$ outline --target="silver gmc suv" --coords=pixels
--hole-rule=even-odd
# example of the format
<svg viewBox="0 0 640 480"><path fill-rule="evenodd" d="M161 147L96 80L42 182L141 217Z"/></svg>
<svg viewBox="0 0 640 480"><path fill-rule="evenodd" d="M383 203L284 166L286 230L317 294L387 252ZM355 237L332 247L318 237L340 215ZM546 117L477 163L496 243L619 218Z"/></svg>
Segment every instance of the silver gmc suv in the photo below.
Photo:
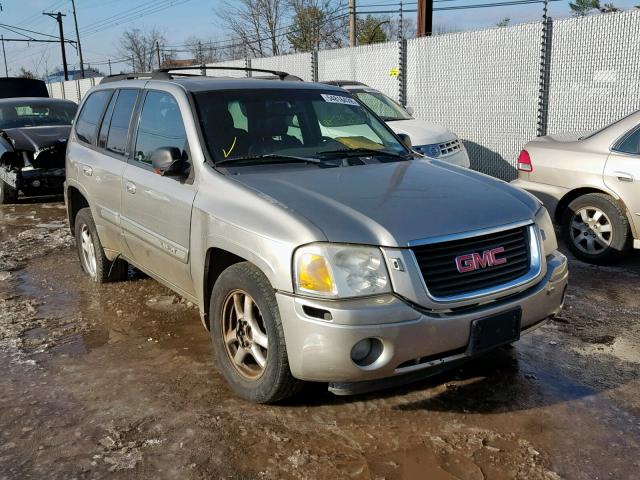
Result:
<svg viewBox="0 0 640 480"><path fill-rule="evenodd" d="M567 259L558 252L552 223L544 207L532 195L490 177L412 153L384 123L339 87L288 80L282 71L269 78L233 79L157 71L144 77L108 78L86 95L77 116L67 148L65 193L70 226L75 236L82 268L97 283L126 279L129 263L198 305L204 325L210 331L219 368L234 391L254 402L273 402L296 393L304 381L326 382L335 394L353 394L425 377L497 346L513 342L560 311L568 279Z"/></svg>

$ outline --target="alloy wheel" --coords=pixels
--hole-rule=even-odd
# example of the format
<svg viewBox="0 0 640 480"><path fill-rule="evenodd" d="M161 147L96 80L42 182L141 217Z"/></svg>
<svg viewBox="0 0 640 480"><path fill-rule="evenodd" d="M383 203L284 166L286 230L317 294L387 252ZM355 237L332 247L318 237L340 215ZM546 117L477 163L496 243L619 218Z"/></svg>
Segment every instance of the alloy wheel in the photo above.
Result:
<svg viewBox="0 0 640 480"><path fill-rule="evenodd" d="M231 292L225 300L222 312L222 331L226 352L233 366L245 379L256 380L263 374L266 367L267 359L268 339L264 320L260 310L251 296L244 291L239 289Z"/></svg>
<svg viewBox="0 0 640 480"><path fill-rule="evenodd" d="M85 268L88 274L92 277L96 277L97 267L97 263L94 245L90 230L86 224L81 226L80 240L82 259Z"/></svg>
<svg viewBox="0 0 640 480"><path fill-rule="evenodd" d="M573 243L581 252L591 255L599 255L609 248L612 242L613 236L613 230L611 222L609 218L601 209L594 207L584 207L576 211L571 220L570 227L570 236Z"/></svg>

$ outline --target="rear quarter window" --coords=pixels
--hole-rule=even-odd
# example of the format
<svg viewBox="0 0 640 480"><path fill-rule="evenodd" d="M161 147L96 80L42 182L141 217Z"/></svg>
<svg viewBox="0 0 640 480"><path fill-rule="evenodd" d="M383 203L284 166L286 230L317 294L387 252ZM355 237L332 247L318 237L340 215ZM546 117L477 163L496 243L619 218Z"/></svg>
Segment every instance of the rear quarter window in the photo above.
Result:
<svg viewBox="0 0 640 480"><path fill-rule="evenodd" d="M80 141L90 144L95 144L98 125L106 104L113 92L109 90L102 90L90 94L83 106L76 123L76 133Z"/></svg>

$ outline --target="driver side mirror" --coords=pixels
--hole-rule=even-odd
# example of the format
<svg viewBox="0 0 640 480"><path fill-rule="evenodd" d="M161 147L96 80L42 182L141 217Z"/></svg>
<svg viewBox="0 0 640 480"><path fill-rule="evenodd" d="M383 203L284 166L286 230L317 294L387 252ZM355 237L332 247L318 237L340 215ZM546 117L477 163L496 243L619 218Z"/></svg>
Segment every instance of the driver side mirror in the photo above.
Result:
<svg viewBox="0 0 640 480"><path fill-rule="evenodd" d="M151 159L152 166L156 174L163 176L171 176L175 177L186 176L189 166L188 162L184 161L182 158L182 152L177 147L161 147L152 152Z"/></svg>
<svg viewBox="0 0 640 480"><path fill-rule="evenodd" d="M414 112L414 111L413 107L409 106L406 106L405 109L407 113L411 116L413 116Z"/></svg>
<svg viewBox="0 0 640 480"><path fill-rule="evenodd" d="M402 133L397 134L397 135L405 146L410 149L412 148L412 143L410 138L409 135Z"/></svg>

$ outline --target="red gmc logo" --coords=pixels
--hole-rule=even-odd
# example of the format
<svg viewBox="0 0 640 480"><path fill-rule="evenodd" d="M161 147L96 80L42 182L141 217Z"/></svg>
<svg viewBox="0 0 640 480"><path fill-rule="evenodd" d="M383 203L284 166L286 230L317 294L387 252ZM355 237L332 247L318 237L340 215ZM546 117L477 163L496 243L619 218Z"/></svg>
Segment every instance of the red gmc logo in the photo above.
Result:
<svg viewBox="0 0 640 480"><path fill-rule="evenodd" d="M457 269L460 273L468 272L493 266L500 265L507 263L507 258L496 258L497 255L504 252L504 247L497 247L497 248L486 250L481 254L476 252L459 256L455 258Z"/></svg>

